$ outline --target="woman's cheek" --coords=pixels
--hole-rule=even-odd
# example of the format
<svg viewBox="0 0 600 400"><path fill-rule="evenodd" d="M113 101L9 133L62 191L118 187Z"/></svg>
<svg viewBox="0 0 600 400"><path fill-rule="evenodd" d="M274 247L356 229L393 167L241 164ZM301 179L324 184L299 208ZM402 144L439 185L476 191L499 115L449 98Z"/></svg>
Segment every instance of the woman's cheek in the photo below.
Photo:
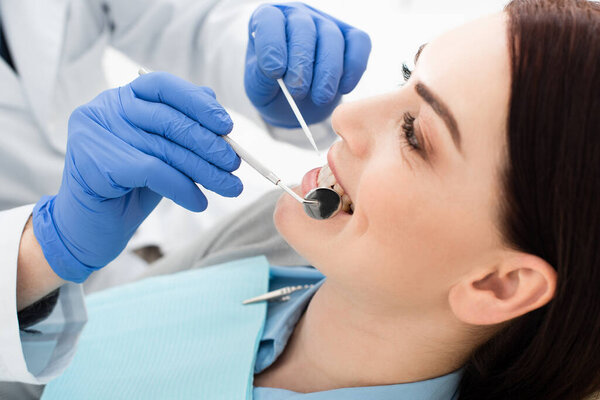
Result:
<svg viewBox="0 0 600 400"><path fill-rule="evenodd" d="M409 208L406 203L414 194L408 186L400 177L397 169L383 166L379 168L374 168L363 174L357 200L360 210L368 224L367 233L374 236L381 244L396 247L397 238L403 234L403 227L410 216L405 213Z"/></svg>

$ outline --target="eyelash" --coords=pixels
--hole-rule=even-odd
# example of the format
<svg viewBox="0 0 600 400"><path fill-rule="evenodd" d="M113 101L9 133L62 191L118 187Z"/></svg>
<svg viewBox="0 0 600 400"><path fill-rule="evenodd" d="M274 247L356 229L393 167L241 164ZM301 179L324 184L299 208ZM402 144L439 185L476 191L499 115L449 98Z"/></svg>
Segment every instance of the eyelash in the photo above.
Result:
<svg viewBox="0 0 600 400"><path fill-rule="evenodd" d="M403 116L403 122L402 126L403 136L404 141L409 145L411 150L420 150L421 148L416 136L415 133L414 123L415 119L410 113L406 112ZM413 71L408 67L406 63L402 63L402 74L405 83L411 78Z"/></svg>
<svg viewBox="0 0 600 400"><path fill-rule="evenodd" d="M413 71L408 67L406 63L402 63L402 75L405 83L406 82L410 79Z"/></svg>
<svg viewBox="0 0 600 400"><path fill-rule="evenodd" d="M421 147L417 138L415 134L414 125L415 118L410 113L406 112L403 116L403 125L402 123L403 138L410 147L415 150L420 150Z"/></svg>

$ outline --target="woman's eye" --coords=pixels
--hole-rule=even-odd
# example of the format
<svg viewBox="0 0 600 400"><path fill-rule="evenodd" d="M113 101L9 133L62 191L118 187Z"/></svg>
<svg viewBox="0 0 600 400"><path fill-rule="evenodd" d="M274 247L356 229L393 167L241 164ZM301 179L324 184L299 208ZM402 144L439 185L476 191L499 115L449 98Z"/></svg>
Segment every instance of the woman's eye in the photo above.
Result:
<svg viewBox="0 0 600 400"><path fill-rule="evenodd" d="M414 123L415 119L410 113L406 112L403 116L403 122L402 127L403 135L405 140L412 148L417 150L421 149L420 144L415 134L415 130Z"/></svg>

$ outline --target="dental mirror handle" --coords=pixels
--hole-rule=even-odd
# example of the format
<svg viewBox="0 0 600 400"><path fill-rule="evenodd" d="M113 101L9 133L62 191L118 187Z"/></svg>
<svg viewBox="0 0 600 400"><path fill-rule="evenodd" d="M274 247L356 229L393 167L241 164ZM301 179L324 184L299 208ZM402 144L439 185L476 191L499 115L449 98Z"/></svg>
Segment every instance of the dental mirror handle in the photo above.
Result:
<svg viewBox="0 0 600 400"><path fill-rule="evenodd" d="M235 141L227 135L223 135L222 137L244 161L271 182L282 189L289 194L300 203L317 203L313 200L306 200L302 198L290 188L281 182L281 179L274 173L257 160L257 159L248 152Z"/></svg>
<svg viewBox="0 0 600 400"><path fill-rule="evenodd" d="M223 135L222 137L233 149L241 158L263 176L277 186L281 179L270 170L261 163L235 141L227 135Z"/></svg>

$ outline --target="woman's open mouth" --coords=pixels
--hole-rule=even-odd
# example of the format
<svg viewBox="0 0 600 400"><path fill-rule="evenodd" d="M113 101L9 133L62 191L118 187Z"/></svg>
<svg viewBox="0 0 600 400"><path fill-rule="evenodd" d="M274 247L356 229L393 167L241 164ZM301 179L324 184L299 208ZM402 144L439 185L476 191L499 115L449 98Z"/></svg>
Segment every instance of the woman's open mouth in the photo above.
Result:
<svg viewBox="0 0 600 400"><path fill-rule="evenodd" d="M327 187L332 189L340 195L342 203L341 210L350 214L353 214L354 210L354 205L351 199L341 186L337 181L335 176L327 163L318 171L317 182L317 187Z"/></svg>
<svg viewBox="0 0 600 400"><path fill-rule="evenodd" d="M320 168L315 168L306 173L303 178L301 185L302 195L305 196L312 190L318 187L325 187L330 188L340 195L341 201L341 211L345 212L352 215L354 211L354 205L349 195L345 192L343 187L338 183L336 178L328 164L326 164Z"/></svg>

